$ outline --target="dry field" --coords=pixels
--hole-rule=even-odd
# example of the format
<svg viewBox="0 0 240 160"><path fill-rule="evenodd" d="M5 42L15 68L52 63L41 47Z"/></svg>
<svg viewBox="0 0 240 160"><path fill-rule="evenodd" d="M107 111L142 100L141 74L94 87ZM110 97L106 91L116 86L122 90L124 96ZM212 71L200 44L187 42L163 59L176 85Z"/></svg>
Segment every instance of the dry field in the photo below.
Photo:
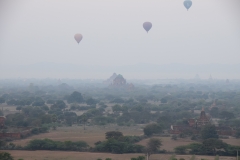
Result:
<svg viewBox="0 0 240 160"><path fill-rule="evenodd" d="M25 160L97 160L99 157L103 160L107 158L111 158L113 160L129 160L134 157L143 156L145 155L141 154L117 154L103 153L99 153L79 152L73 152L53 151L15 151L11 150L9 151L5 151L10 153L15 159L23 158ZM151 155L150 160L168 160L168 158L172 155L162 154L154 154L156 155ZM196 156L196 160L206 159L209 160L214 160L214 156ZM177 155L176 158L183 158L187 160L189 160L191 156L192 155ZM237 158L233 157L220 157L220 160L234 160Z"/></svg>
<svg viewBox="0 0 240 160"><path fill-rule="evenodd" d="M195 141L193 141L189 139L184 139L172 140L171 137L155 137L153 138L157 138L161 140L162 142L162 144L161 149L165 149L166 151L173 152L175 147L182 145L187 145L194 142ZM147 142L150 139L145 139L141 141L138 144L145 146L146 146Z"/></svg>
<svg viewBox="0 0 240 160"><path fill-rule="evenodd" d="M168 151L173 152L175 147L183 145L187 145L191 143L197 143L197 142L190 139L191 138L186 138L180 139L180 138L177 140L172 140L171 137L155 137L153 138L157 138L161 140L162 142L161 150L162 149L164 149ZM225 142L231 145L240 146L240 139L237 139L233 137L228 138L230 139L221 139ZM138 143L139 144L145 146L147 142L150 139L145 139Z"/></svg>
<svg viewBox="0 0 240 160"><path fill-rule="evenodd" d="M231 145L240 146L240 139L237 139L233 137L229 137L229 139L221 139L226 143L227 143Z"/></svg>
<svg viewBox="0 0 240 160"><path fill-rule="evenodd" d="M107 126L86 126L86 130L83 129L83 126L61 127L57 128L57 130L52 130L48 133L41 134L32 136L25 139L17 140L13 141L16 145L20 145L25 146L30 140L37 139L41 139L48 138L53 140L64 141L79 141L81 140L86 142L92 147L96 146L93 144L98 141L102 141L105 140L105 133L108 131L120 131L125 135L143 135L142 126L138 125L138 126L125 127L124 125L123 127L115 125L109 125ZM171 137L154 137L161 139L162 143L161 149L164 149L171 152L174 151L174 148L181 145L186 145L195 142L188 138L180 139L176 140L176 141L171 139ZM236 139L236 138L231 137L228 139L223 139L223 141L229 144L239 146L240 144L240 139ZM138 143L139 144L145 146L146 144L149 139L145 139Z"/></svg>
<svg viewBox="0 0 240 160"><path fill-rule="evenodd" d="M120 131L125 135L142 135L143 133L142 129L138 126L128 127L121 127L116 125L113 125L109 126L86 126L86 130L83 129L83 126L62 127L57 128L57 130L52 130L48 133L41 134L32 136L25 139L17 140L13 141L15 144L24 146L28 142L33 139L41 139L48 138L53 140L64 141L69 141L67 140L74 141L79 141L81 140L86 142L91 146L93 147L95 142L105 140L105 133L108 131Z"/></svg>

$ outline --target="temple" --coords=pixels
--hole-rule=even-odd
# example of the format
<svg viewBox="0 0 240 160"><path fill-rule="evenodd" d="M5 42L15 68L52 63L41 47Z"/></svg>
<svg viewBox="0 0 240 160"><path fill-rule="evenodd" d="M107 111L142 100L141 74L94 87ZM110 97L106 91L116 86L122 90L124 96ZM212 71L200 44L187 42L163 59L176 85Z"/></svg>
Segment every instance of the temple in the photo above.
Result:
<svg viewBox="0 0 240 160"><path fill-rule="evenodd" d="M207 116L204 110L204 109L203 107L199 118L197 119L189 119L188 122L189 126L195 128L200 128L205 125L210 124L211 124L211 120L210 116Z"/></svg>
<svg viewBox="0 0 240 160"><path fill-rule="evenodd" d="M108 84L109 84L109 87L114 88L121 88L129 90L129 91L134 90L135 86L132 83L128 84L125 78L120 74L116 75L118 74L114 73L113 74L110 78L103 82L103 83Z"/></svg>
<svg viewBox="0 0 240 160"><path fill-rule="evenodd" d="M186 131L190 131L195 134L199 134L201 130L202 127L206 125L211 124L211 117L205 114L204 108L202 108L202 110L200 114L199 118L195 119L194 118L190 119L188 119L188 125L184 126L176 125L171 125L171 129L169 131L170 134L180 134ZM217 133L220 135L232 136L235 135L236 131L232 128L228 126L222 126L220 127L216 127ZM215 105L215 100L214 103Z"/></svg>
<svg viewBox="0 0 240 160"><path fill-rule="evenodd" d="M121 86L126 85L126 81L120 73L118 76L117 74L117 77L113 80L112 85L115 86Z"/></svg>

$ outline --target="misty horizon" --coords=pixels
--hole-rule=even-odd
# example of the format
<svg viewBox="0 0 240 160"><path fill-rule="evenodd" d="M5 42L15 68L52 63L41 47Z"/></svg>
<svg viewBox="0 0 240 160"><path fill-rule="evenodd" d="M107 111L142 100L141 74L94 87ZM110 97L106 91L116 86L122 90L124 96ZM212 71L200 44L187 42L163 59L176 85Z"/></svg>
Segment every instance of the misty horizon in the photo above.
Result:
<svg viewBox="0 0 240 160"><path fill-rule="evenodd" d="M125 0L111 2L106 0L100 1L93 0L85 1L58 1L54 0L50 1L26 0L15 1L11 0L1 0L0 5L0 28L0 79L13 78L53 78L106 79L114 72L122 74L127 79L174 79L178 78L189 79L194 78L197 73L201 79L208 79L211 75L216 79L240 79L240 55L240 21L239 17L240 13L240 0L227 1L223 0L201 1L193 1L192 7L187 11L183 5L182 1L155 1L134 0L130 2ZM147 21L152 22L152 29L147 33L144 29L142 24ZM79 33L84 37L79 44L74 40L74 34Z"/></svg>

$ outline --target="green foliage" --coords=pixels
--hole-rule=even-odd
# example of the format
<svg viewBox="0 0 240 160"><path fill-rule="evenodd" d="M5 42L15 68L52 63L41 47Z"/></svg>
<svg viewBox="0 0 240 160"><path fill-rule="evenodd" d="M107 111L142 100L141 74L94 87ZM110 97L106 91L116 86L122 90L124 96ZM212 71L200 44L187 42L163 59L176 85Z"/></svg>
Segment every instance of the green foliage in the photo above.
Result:
<svg viewBox="0 0 240 160"><path fill-rule="evenodd" d="M172 135L171 139L173 140L177 140L177 135Z"/></svg>
<svg viewBox="0 0 240 160"><path fill-rule="evenodd" d="M167 103L167 98L161 98L161 103Z"/></svg>
<svg viewBox="0 0 240 160"><path fill-rule="evenodd" d="M94 124L99 125L105 125L110 123L114 123L115 121L116 120L112 117L100 116L96 116L98 117L94 117L93 122L94 120Z"/></svg>
<svg viewBox="0 0 240 160"><path fill-rule="evenodd" d="M4 152L0 152L0 160L14 160L10 153Z"/></svg>
<svg viewBox="0 0 240 160"><path fill-rule="evenodd" d="M43 127L33 128L31 131L32 135L33 134L45 133L48 132L49 128L45 126Z"/></svg>
<svg viewBox="0 0 240 160"><path fill-rule="evenodd" d="M152 154L157 153L160 148L160 147L162 144L160 139L154 138L150 138L145 149L145 152L150 156Z"/></svg>
<svg viewBox="0 0 240 160"><path fill-rule="evenodd" d="M63 109L67 107L64 101L60 100L59 100L55 102L56 103L52 105L51 108L52 110Z"/></svg>
<svg viewBox="0 0 240 160"><path fill-rule="evenodd" d="M7 142L4 140L0 140L0 149L6 146Z"/></svg>
<svg viewBox="0 0 240 160"><path fill-rule="evenodd" d="M185 146L179 146L175 148L174 147L175 153L180 154L186 154L187 147Z"/></svg>
<svg viewBox="0 0 240 160"><path fill-rule="evenodd" d="M139 156L136 158L131 158L131 160L145 160L145 157L143 156Z"/></svg>
<svg viewBox="0 0 240 160"><path fill-rule="evenodd" d="M225 143L221 140L216 139L212 138L211 139L207 139L202 142L204 150L205 150L205 153L210 154L216 155L216 149L223 149L227 147L227 144Z"/></svg>
<svg viewBox="0 0 240 160"><path fill-rule="evenodd" d="M121 98L115 98L110 102L113 103L124 103L125 101Z"/></svg>
<svg viewBox="0 0 240 160"><path fill-rule="evenodd" d="M216 157L215 156L214 160L219 160L219 156L217 154Z"/></svg>
<svg viewBox="0 0 240 160"><path fill-rule="evenodd" d="M69 141L62 142L58 141L55 141L48 139L39 140L41 139L34 139L36 140L31 140L27 146L26 145L26 149L33 150L55 150L72 151L83 151L87 149L88 147L87 143L83 141L79 141L75 142Z"/></svg>
<svg viewBox="0 0 240 160"><path fill-rule="evenodd" d="M236 138L240 138L240 129L239 127L236 131L236 135L235 133Z"/></svg>
<svg viewBox="0 0 240 160"><path fill-rule="evenodd" d="M123 136L122 132L116 131L108 131L110 132L106 132L105 135L106 139L111 139L109 138L117 139Z"/></svg>
<svg viewBox="0 0 240 160"><path fill-rule="evenodd" d="M41 97L36 97L34 102L33 102L32 106L42 106L46 103L45 102Z"/></svg>
<svg viewBox="0 0 240 160"><path fill-rule="evenodd" d="M176 155L172 155L168 160L178 160L174 157L176 157Z"/></svg>
<svg viewBox="0 0 240 160"><path fill-rule="evenodd" d="M143 146L134 144L128 142L122 141L112 138L109 139L103 142L99 143L95 146L94 150L98 152L107 152L120 154L125 153L141 153L143 149Z"/></svg>
<svg viewBox="0 0 240 160"><path fill-rule="evenodd" d="M97 100L93 99L94 98L90 98L86 100L87 105L96 105L97 104Z"/></svg>
<svg viewBox="0 0 240 160"><path fill-rule="evenodd" d="M0 104L5 103L5 98L1 97L0 98Z"/></svg>
<svg viewBox="0 0 240 160"><path fill-rule="evenodd" d="M118 104L113 106L112 107L113 112L118 112L123 111L123 108L119 105Z"/></svg>
<svg viewBox="0 0 240 160"><path fill-rule="evenodd" d="M195 160L195 158L196 160L195 155L191 155L193 156L189 159L191 160Z"/></svg>
<svg viewBox="0 0 240 160"><path fill-rule="evenodd" d="M192 143L188 145L184 146L179 146L175 148L175 152L180 154L183 150L184 151L188 150L190 154L205 155L216 155L231 156L235 156L237 150L240 150L240 147L234 146L229 145L225 143L221 140L217 139L207 139L202 142L202 144L198 143Z"/></svg>
<svg viewBox="0 0 240 160"><path fill-rule="evenodd" d="M75 91L67 98L67 102L70 103L80 103L84 102L84 100L81 94L82 93L80 93L76 91Z"/></svg>
<svg viewBox="0 0 240 160"><path fill-rule="evenodd" d="M223 111L219 113L219 117L222 119L233 119L235 117L234 114L234 113L227 111Z"/></svg>
<svg viewBox="0 0 240 160"><path fill-rule="evenodd" d="M207 125L203 127L201 131L201 135L202 139L217 138L218 138L218 136L215 125Z"/></svg>
<svg viewBox="0 0 240 160"><path fill-rule="evenodd" d="M162 132L162 128L159 124L153 123L151 124L147 124L149 125L145 126L143 130L145 135L150 136L154 134L160 134Z"/></svg>
<svg viewBox="0 0 240 160"><path fill-rule="evenodd" d="M142 152L144 147L143 146L134 144L134 143L138 142L143 138L141 138L137 136L122 136L124 135L120 132L116 131L108 131L110 132L106 132L106 138L107 140L102 142L100 141L94 144L96 145L94 149L95 151L102 152L108 152L120 154L121 153L140 153Z"/></svg>
<svg viewBox="0 0 240 160"><path fill-rule="evenodd" d="M213 107L210 111L210 115L215 118L218 118L219 116L219 109L217 107Z"/></svg>

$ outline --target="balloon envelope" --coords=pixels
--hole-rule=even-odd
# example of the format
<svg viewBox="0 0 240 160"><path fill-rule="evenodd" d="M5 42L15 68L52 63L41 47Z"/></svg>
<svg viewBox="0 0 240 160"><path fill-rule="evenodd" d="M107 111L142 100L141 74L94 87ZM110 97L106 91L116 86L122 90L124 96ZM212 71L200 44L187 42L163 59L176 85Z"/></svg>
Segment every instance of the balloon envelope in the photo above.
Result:
<svg viewBox="0 0 240 160"><path fill-rule="evenodd" d="M144 22L143 24L143 28L148 32L152 27L152 23L150 22Z"/></svg>
<svg viewBox="0 0 240 160"><path fill-rule="evenodd" d="M80 34L75 34L75 36L74 37L78 44L79 42L80 44L81 39L82 41L83 36Z"/></svg>
<svg viewBox="0 0 240 160"><path fill-rule="evenodd" d="M184 4L185 8L188 10L192 5L192 1L190 0L185 0L183 4Z"/></svg>

